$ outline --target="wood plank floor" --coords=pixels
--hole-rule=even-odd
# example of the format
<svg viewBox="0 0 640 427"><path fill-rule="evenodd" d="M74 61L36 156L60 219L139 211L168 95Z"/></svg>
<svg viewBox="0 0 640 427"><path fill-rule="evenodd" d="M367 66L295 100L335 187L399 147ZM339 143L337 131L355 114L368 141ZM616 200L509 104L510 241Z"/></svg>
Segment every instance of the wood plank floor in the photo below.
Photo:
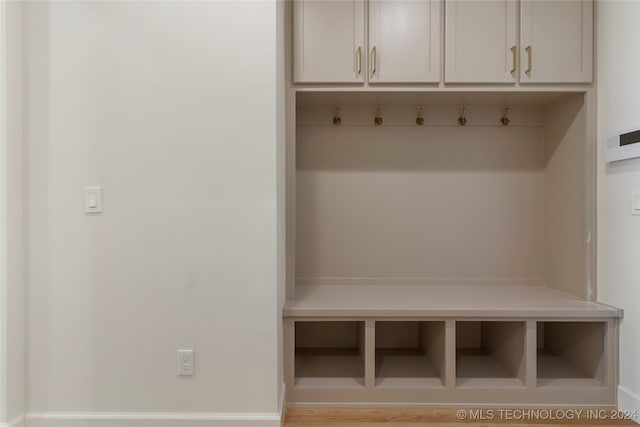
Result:
<svg viewBox="0 0 640 427"><path fill-rule="evenodd" d="M618 426L622 425L637 426L631 419L622 420L612 419L621 414L612 408L605 408L592 410L582 409L547 410L533 409L529 410L523 409L431 409L365 409L291 408L286 411L284 427L417 427L421 426L446 427L490 427L498 425L507 425L511 427L554 427L571 425L576 426Z"/></svg>

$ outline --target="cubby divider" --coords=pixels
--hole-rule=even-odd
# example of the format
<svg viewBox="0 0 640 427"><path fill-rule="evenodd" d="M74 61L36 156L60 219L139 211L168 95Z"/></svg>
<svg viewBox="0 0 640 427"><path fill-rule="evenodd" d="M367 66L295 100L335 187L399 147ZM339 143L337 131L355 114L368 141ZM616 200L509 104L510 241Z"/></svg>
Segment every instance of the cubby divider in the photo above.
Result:
<svg viewBox="0 0 640 427"><path fill-rule="evenodd" d="M377 321L375 325L375 387L404 388L444 387L445 360L445 324L441 321Z"/></svg>

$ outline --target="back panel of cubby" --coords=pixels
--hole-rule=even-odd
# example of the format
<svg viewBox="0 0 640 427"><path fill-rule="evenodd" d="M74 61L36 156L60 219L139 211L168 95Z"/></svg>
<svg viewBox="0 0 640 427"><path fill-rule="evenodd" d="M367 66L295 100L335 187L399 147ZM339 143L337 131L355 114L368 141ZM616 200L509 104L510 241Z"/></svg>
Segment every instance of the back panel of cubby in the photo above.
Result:
<svg viewBox="0 0 640 427"><path fill-rule="evenodd" d="M375 344L376 348L416 348L420 347L420 326L419 322L411 322L394 321L390 322L376 322L375 327Z"/></svg>
<svg viewBox="0 0 640 427"><path fill-rule="evenodd" d="M537 322L537 342L538 349L544 349L562 357L577 367L588 376L603 380L605 367L605 344L606 322Z"/></svg>
<svg viewBox="0 0 640 427"><path fill-rule="evenodd" d="M362 332L361 333L362 322L348 321L349 322L335 321L307 322L295 322L295 346L298 348L357 348L360 344Z"/></svg>
<svg viewBox="0 0 640 427"><path fill-rule="evenodd" d="M514 278L538 279L543 284L544 176L544 122L502 127L491 124L461 126L333 126L329 123L318 124L310 120L300 120L297 127L296 228L296 276L300 278L326 279L337 278ZM299 109L298 115L312 114Z"/></svg>

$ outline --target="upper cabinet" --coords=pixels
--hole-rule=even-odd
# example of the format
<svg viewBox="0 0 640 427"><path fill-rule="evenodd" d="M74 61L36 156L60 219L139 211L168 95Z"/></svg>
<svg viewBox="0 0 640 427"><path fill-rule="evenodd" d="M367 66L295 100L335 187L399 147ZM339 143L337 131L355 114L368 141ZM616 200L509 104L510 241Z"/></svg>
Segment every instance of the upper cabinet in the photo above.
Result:
<svg viewBox="0 0 640 427"><path fill-rule="evenodd" d="M366 56L365 35L365 4L362 0L312 1L295 0L293 4L294 20L294 81L300 83L363 83L365 79L364 61Z"/></svg>
<svg viewBox="0 0 640 427"><path fill-rule="evenodd" d="M474 1L448 0L446 4L445 43L445 83L514 83L517 78L517 3L513 1L478 0Z"/></svg>
<svg viewBox="0 0 640 427"><path fill-rule="evenodd" d="M440 0L404 1L382 0L370 0L369 11L368 67L370 83L439 83L440 77Z"/></svg>
<svg viewBox="0 0 640 427"><path fill-rule="evenodd" d="M296 83L363 83L367 75L369 83L438 83L440 79L440 0L372 0L368 2L353 0L342 1L294 0L294 79ZM369 27L368 42L365 46L365 4L369 6Z"/></svg>
<svg viewBox="0 0 640 427"><path fill-rule="evenodd" d="M557 84L588 83L592 81L594 0L444 0L444 8L440 0L293 0L293 45L294 83L363 84L433 84L442 81L440 57L444 57L444 84ZM444 33L445 53L441 55L441 33ZM444 11L445 30L441 31L442 7Z"/></svg>
<svg viewBox="0 0 640 427"><path fill-rule="evenodd" d="M521 83L587 83L592 81L593 55L593 0L521 0L520 5L520 45L517 44L518 1L514 0L494 1L447 0L445 15L445 83L514 83L519 76Z"/></svg>
<svg viewBox="0 0 640 427"><path fill-rule="evenodd" d="M542 1L538 0L522 0L521 5L521 61L522 65L520 76L521 83L587 83L592 81L593 55L593 0Z"/></svg>

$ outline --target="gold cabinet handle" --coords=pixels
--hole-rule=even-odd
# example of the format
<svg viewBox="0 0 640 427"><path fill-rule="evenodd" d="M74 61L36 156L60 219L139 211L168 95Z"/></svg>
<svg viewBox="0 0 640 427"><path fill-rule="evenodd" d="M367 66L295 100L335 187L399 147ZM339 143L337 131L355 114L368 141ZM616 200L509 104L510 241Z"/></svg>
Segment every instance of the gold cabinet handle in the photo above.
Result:
<svg viewBox="0 0 640 427"><path fill-rule="evenodd" d="M525 71L525 73L530 73L532 69L532 49L531 45L530 45L525 48L525 50L528 55L528 67Z"/></svg>
<svg viewBox="0 0 640 427"><path fill-rule="evenodd" d="M510 73L514 73L516 70L517 59L516 56L517 48L515 45L511 47L512 57L512 68L510 71Z"/></svg>
<svg viewBox="0 0 640 427"><path fill-rule="evenodd" d="M372 50L372 75L376 75L375 74L377 70L377 48L374 46Z"/></svg>
<svg viewBox="0 0 640 427"><path fill-rule="evenodd" d="M357 74L360 75L362 71L362 48L360 45L357 50Z"/></svg>

